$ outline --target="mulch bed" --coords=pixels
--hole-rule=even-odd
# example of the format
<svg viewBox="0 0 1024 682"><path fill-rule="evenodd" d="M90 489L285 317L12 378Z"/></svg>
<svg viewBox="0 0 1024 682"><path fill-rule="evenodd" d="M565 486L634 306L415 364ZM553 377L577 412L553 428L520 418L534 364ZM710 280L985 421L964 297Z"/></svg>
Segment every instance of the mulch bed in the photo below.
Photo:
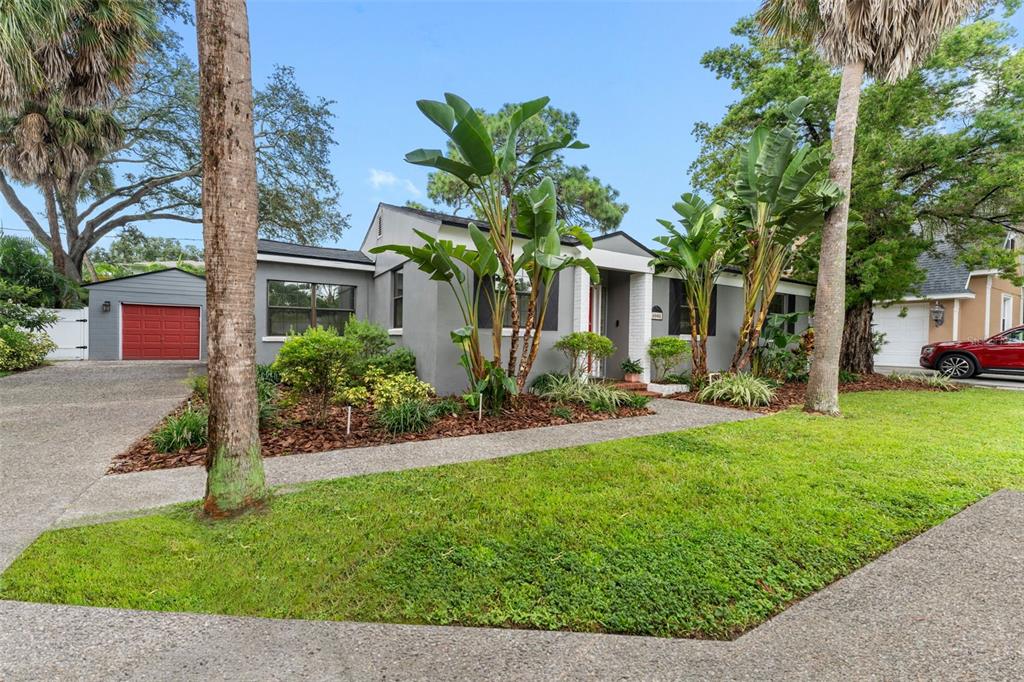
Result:
<svg viewBox="0 0 1024 682"><path fill-rule="evenodd" d="M943 391L943 389L930 386L918 381L908 380L901 381L891 377L879 374L872 374L861 377L858 381L839 384L839 393L892 390L907 391ZM800 382L790 382L776 388L772 403L765 407L744 407L725 402L717 401L702 404L712 404L725 407L731 407L766 414L775 413L794 406L804 405L807 384ZM698 402L696 390L671 396L674 399L689 402Z"/></svg>
<svg viewBox="0 0 1024 682"><path fill-rule="evenodd" d="M568 421L552 414L555 403L530 395L520 395L498 416L484 415L479 422L476 414L465 411L459 416L445 415L422 432L394 435L376 426L371 409L352 409L351 434L346 435L346 408L333 407L325 423L317 425L304 405L287 408L280 413L275 427L261 429L262 456L270 457L459 436L510 431L538 427L639 416L651 413L649 409L621 408L617 413L595 412L582 405L562 405L573 413L573 419ZM107 473L113 474L172 468L204 464L207 450L206 446L173 453L158 453L148 435L133 444L127 451L115 457ZM185 409L184 403L176 412Z"/></svg>

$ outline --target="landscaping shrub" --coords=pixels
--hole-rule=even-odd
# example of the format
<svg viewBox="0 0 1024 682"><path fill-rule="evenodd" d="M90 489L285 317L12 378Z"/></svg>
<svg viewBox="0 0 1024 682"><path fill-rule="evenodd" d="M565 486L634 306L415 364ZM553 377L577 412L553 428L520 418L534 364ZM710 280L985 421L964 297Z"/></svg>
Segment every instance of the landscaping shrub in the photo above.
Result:
<svg viewBox="0 0 1024 682"><path fill-rule="evenodd" d="M862 378L859 374L842 369L839 369L838 380L840 384L856 383Z"/></svg>
<svg viewBox="0 0 1024 682"><path fill-rule="evenodd" d="M258 368L267 366L257 365L256 384L258 407L258 414L260 426L266 426L272 423L280 409L278 403L278 386L276 382L268 380L267 376L273 376L277 373L260 372ZM187 382L193 394L204 403L209 401L209 380L207 375L200 375L190 374Z"/></svg>
<svg viewBox="0 0 1024 682"><path fill-rule="evenodd" d="M582 332L574 332L562 337L554 344L554 348L565 355L569 363L569 375L575 377L582 373L584 360L590 358L599 360L611 356L615 351L615 347L610 339L597 333L580 331Z"/></svg>
<svg viewBox="0 0 1024 682"><path fill-rule="evenodd" d="M415 355L408 348L395 346L386 330L381 326L369 321L352 318L345 326L343 337L353 343L354 353L345 370L350 385L367 385L366 376L370 370L377 369L386 375L405 373L415 374Z"/></svg>
<svg viewBox="0 0 1024 682"><path fill-rule="evenodd" d="M552 382L567 378L569 376L563 373L549 372L538 375L530 384L530 390L534 393L538 395L545 393L552 383Z"/></svg>
<svg viewBox="0 0 1024 682"><path fill-rule="evenodd" d="M364 406L369 402L370 398L369 390L363 386L342 386L336 392L333 399L336 404L355 407L360 407Z"/></svg>
<svg viewBox="0 0 1024 682"><path fill-rule="evenodd" d="M446 397L432 403L431 407L435 418L440 418L446 416L457 416L461 414L466 404L464 401L454 397Z"/></svg>
<svg viewBox="0 0 1024 682"><path fill-rule="evenodd" d="M360 358L370 358L387 353L394 344L384 328L368 320L360 320L352 316L345 325L343 336L358 345L357 353Z"/></svg>
<svg viewBox="0 0 1024 682"><path fill-rule="evenodd" d="M552 416L571 422L574 418L574 414L572 410L562 405L556 405L551 410Z"/></svg>
<svg viewBox="0 0 1024 682"><path fill-rule="evenodd" d="M411 350L405 347L399 346L395 346L390 352L372 357L366 363L366 370L377 369L386 374L396 374L403 373L416 374L416 361L415 356Z"/></svg>
<svg viewBox="0 0 1024 682"><path fill-rule="evenodd" d="M635 409L641 409L647 407L650 402L650 397L636 393L629 393L624 401L624 405Z"/></svg>
<svg viewBox="0 0 1024 682"><path fill-rule="evenodd" d="M518 391L515 382L505 371L502 367L495 365L489 361L485 361L486 375L476 382L471 392L463 397L472 409L479 409L478 400L482 397L484 401L484 406L490 415L500 414L505 404Z"/></svg>
<svg viewBox="0 0 1024 682"><path fill-rule="evenodd" d="M153 433L151 439L155 448L160 452L171 453L192 447L197 447L207 444L207 412L189 405L181 414L169 416L160 428Z"/></svg>
<svg viewBox="0 0 1024 682"><path fill-rule="evenodd" d="M552 376L546 383L544 390L538 392L541 397L560 403L574 403L586 405L596 411L614 411L624 404L631 394L603 383L581 381L577 378Z"/></svg>
<svg viewBox="0 0 1024 682"><path fill-rule="evenodd" d="M675 384L692 385L693 382L691 373L667 373L662 379L662 383L669 384Z"/></svg>
<svg viewBox="0 0 1024 682"><path fill-rule="evenodd" d="M750 374L734 374L728 373L720 375L712 380L698 392L697 399L702 402L711 402L715 401L726 402L736 405L752 407L769 405L776 391L765 381Z"/></svg>
<svg viewBox="0 0 1024 682"><path fill-rule="evenodd" d="M691 346L688 341L673 336L654 337L650 342L648 349L648 355L651 360L655 383L663 383L666 374L673 368L681 364L691 353Z"/></svg>
<svg viewBox="0 0 1024 682"><path fill-rule="evenodd" d="M405 401L376 408L375 416L378 424L390 433L395 434L420 432L430 426L436 418L433 406L427 401L423 399Z"/></svg>
<svg viewBox="0 0 1024 682"><path fill-rule="evenodd" d="M209 385L208 376L204 374L199 375L190 373L187 383L192 393L206 403L209 398Z"/></svg>
<svg viewBox="0 0 1024 682"><path fill-rule="evenodd" d="M643 367L641 361L638 359L627 359L620 364L621 370L626 374L639 374L643 372Z"/></svg>
<svg viewBox="0 0 1024 682"><path fill-rule="evenodd" d="M383 408L395 406L404 402L417 401L424 401L434 394L433 388L427 383L420 380L412 373L404 372L392 375L385 375L380 369L373 369L367 372L366 378L374 406L378 408Z"/></svg>
<svg viewBox="0 0 1024 682"><path fill-rule="evenodd" d="M339 336L332 328L310 327L300 335L291 335L284 342L272 367L280 374L281 380L301 396L312 401L317 411L317 419L322 422L325 418L330 401L342 383L344 369L356 355L357 345L353 340Z"/></svg>
<svg viewBox="0 0 1024 682"><path fill-rule="evenodd" d="M42 365L48 353L56 349L56 345L45 333L25 331L9 326L1 326L0 331L0 371L16 371L29 369Z"/></svg>
<svg viewBox="0 0 1024 682"><path fill-rule="evenodd" d="M960 390L960 386L948 377L942 374L921 376L921 382L927 386L944 391L956 391Z"/></svg>
<svg viewBox="0 0 1024 682"><path fill-rule="evenodd" d="M272 384L281 384L282 380L280 372L271 364L256 364L256 373L257 381Z"/></svg>

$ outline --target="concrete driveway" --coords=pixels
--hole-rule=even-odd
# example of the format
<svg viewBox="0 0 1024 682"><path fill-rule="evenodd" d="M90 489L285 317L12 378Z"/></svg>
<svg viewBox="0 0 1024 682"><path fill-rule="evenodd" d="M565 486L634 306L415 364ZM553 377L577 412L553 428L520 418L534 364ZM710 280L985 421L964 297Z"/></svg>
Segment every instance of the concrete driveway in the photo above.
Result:
<svg viewBox="0 0 1024 682"><path fill-rule="evenodd" d="M0 378L0 572L40 533L48 528L74 500L102 477L112 457L146 432L189 394L185 381L190 371L201 370L201 365L189 362L64 362L32 371Z"/></svg>
<svg viewBox="0 0 1024 682"><path fill-rule="evenodd" d="M970 379L954 380L958 383L974 386L1010 390L1024 391L1024 376L1001 374L983 373ZM887 375L894 372L900 374L915 374L930 375L938 373L933 370L917 367L876 366L876 372Z"/></svg>

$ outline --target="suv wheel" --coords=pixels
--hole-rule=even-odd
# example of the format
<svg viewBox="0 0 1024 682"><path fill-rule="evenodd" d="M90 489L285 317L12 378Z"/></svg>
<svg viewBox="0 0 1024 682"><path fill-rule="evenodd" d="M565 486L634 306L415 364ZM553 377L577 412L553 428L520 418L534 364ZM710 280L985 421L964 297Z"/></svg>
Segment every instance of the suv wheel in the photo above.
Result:
<svg viewBox="0 0 1024 682"><path fill-rule="evenodd" d="M975 372L975 367L972 359L966 355L960 354L950 354L943 357L939 363L938 369L945 376L955 379L965 379L971 377Z"/></svg>

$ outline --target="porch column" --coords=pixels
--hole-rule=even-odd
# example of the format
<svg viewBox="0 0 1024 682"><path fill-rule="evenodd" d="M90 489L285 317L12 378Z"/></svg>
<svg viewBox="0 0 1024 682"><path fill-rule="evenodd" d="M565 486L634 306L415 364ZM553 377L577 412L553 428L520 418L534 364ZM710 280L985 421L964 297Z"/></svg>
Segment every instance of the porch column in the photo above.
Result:
<svg viewBox="0 0 1024 682"><path fill-rule="evenodd" d="M640 359L643 366L643 382L649 382L651 377L650 362L647 353L652 334L651 313L653 301L653 273L638 273L630 275L628 355L630 359Z"/></svg>
<svg viewBox="0 0 1024 682"><path fill-rule="evenodd" d="M586 270L580 267L573 267L573 304L572 331L587 331L590 320L590 288L591 284L590 277Z"/></svg>

